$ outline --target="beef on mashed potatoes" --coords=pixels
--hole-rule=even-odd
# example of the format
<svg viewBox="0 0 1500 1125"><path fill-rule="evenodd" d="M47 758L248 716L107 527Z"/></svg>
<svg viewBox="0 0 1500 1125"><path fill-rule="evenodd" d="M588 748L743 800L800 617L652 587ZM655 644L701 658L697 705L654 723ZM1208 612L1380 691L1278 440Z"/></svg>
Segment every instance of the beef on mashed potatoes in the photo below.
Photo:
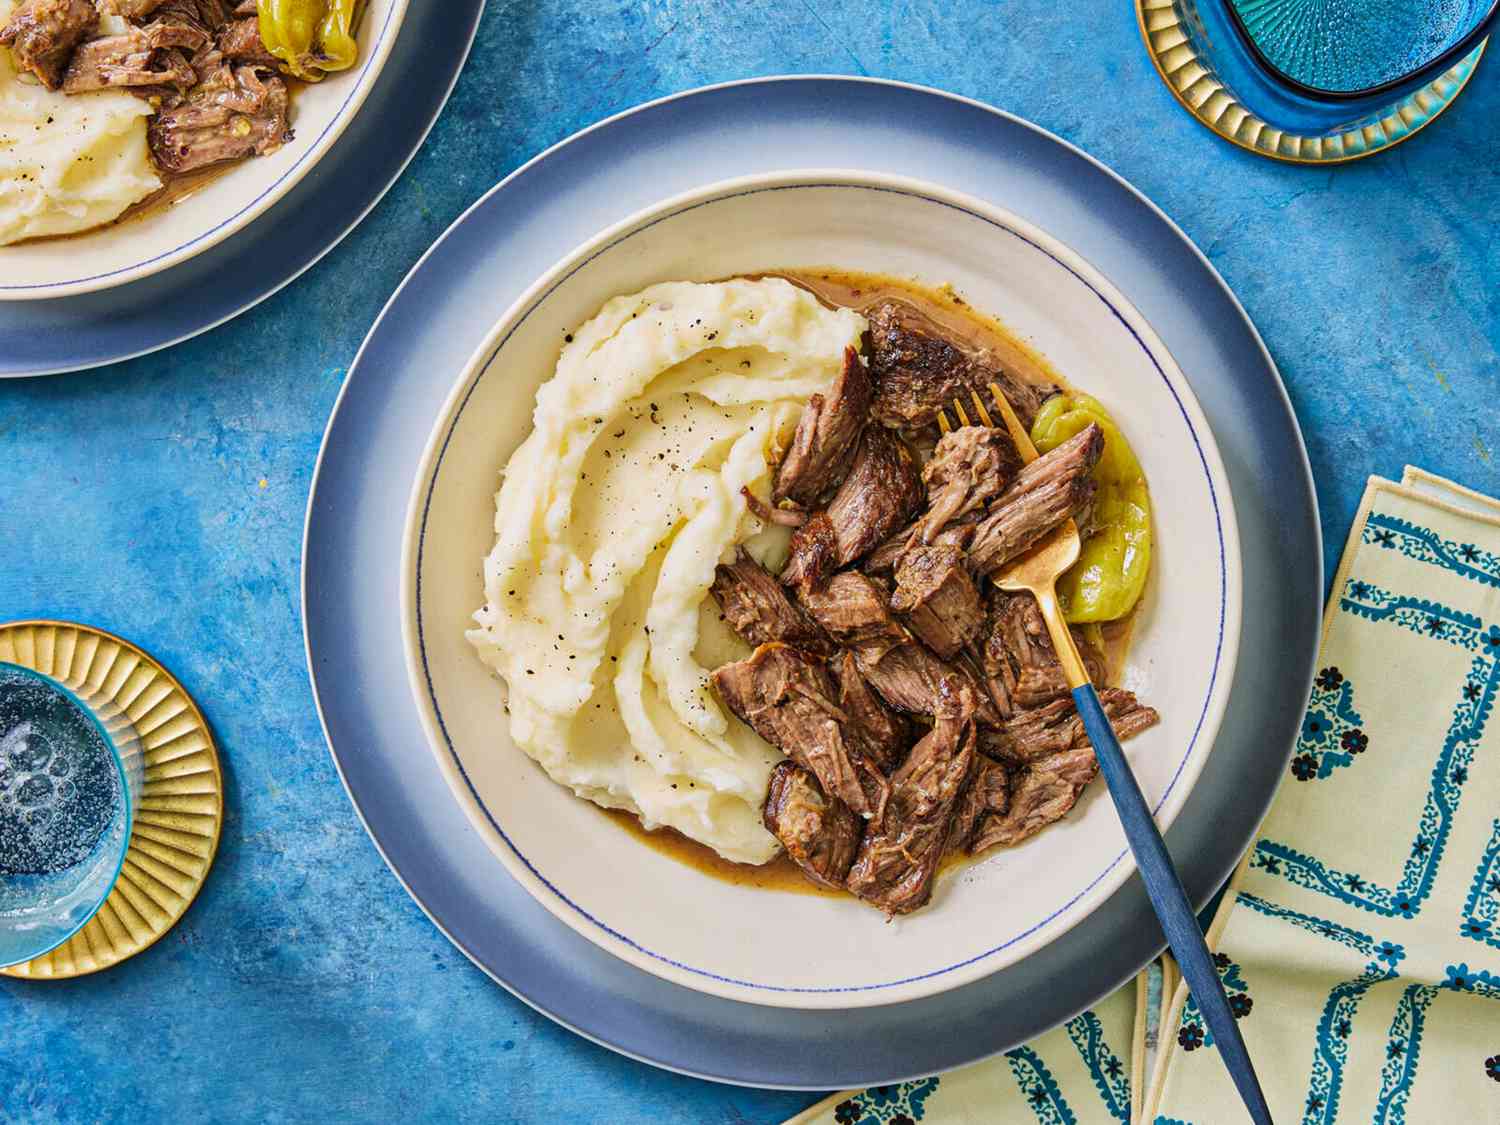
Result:
<svg viewBox="0 0 1500 1125"><path fill-rule="evenodd" d="M669 827L731 861L763 865L780 852L819 888L847 892L892 916L924 908L946 856L1016 846L1068 815L1099 768L1035 597L999 589L994 580L1012 560L1071 519L1084 525L1081 561L1063 578L1111 596L1065 601L1075 644L1122 741L1155 725L1158 713L1108 680L1119 662L1150 555L1149 496L1135 454L1100 402L1062 387L1029 351L955 297L876 275L822 271L708 284L667 283L612 301L567 340L552 378L539 389L531 434L509 461L497 500L496 543L485 563L486 602L468 639L507 683L513 740L579 796L637 814L646 828ZM984 398L1011 411L1043 452L1028 461L1009 428L992 423Z"/></svg>
<svg viewBox="0 0 1500 1125"><path fill-rule="evenodd" d="M496 504L496 543L484 566L486 602L468 636L484 661L506 680L511 737L557 781L605 807L630 810L648 827L669 826L734 861L759 864L774 858L781 846L761 821L770 775L783 755L723 710L709 687L709 670L744 653L707 595L718 564L764 527L747 509L742 488L765 498L777 463L810 396L830 389L847 348L858 346L867 322L854 310L825 308L809 293L781 279L661 284L609 302L563 347L553 378L538 391L533 432L509 460ZM751 549L776 550L775 533L767 531Z"/></svg>
<svg viewBox="0 0 1500 1125"><path fill-rule="evenodd" d="M292 98L299 86L353 66L359 56L355 33L365 0L20 0L0 0L0 244L85 231L118 220L137 203L165 203L202 183L197 173L278 151L294 138Z"/></svg>
<svg viewBox="0 0 1500 1125"><path fill-rule="evenodd" d="M74 98L36 83L23 81L9 50L0 49L0 245L30 238L79 232L114 220L132 205L159 190L163 184L149 160L146 133L151 105L125 91L102 91ZM0 26L10 19L14 0L0 0Z"/></svg>

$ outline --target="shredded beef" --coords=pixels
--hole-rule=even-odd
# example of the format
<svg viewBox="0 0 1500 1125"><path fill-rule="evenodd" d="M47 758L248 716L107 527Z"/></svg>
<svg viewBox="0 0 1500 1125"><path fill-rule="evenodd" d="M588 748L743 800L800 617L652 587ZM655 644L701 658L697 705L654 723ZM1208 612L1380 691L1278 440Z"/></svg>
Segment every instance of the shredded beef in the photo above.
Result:
<svg viewBox="0 0 1500 1125"><path fill-rule="evenodd" d="M865 427L851 467L826 508L815 514L793 534L790 558L781 577L784 583L804 589L818 585L827 574L862 557L910 519L922 503L924 493L914 455L901 438L877 426Z"/></svg>
<svg viewBox="0 0 1500 1125"><path fill-rule="evenodd" d="M57 89L62 84L63 74L75 47L93 33L99 22L98 12L88 0L22 0L0 32L0 44L11 47L15 63L20 70L32 73L49 89Z"/></svg>
<svg viewBox="0 0 1500 1125"><path fill-rule="evenodd" d="M1023 765L1067 749L1085 749L1090 747L1082 721L1070 695L1036 708L1017 712L998 726L985 730L982 748L987 754L1012 764ZM1118 739L1123 742L1157 723L1160 717L1155 710L1140 703L1132 692L1118 688L1103 688L1098 691L1102 707L1110 721Z"/></svg>
<svg viewBox="0 0 1500 1125"><path fill-rule="evenodd" d="M977 586L966 568L963 552L953 546L916 546L905 552L896 571L896 588L890 603L892 609L901 615L912 631L941 659L951 660L976 640L985 627L986 617Z"/></svg>
<svg viewBox="0 0 1500 1125"><path fill-rule="evenodd" d="M1001 708L1004 713L1036 707L1069 694L1070 690L1034 596L1029 593L1008 593L995 590L989 599L981 665L992 694L1005 701ZM1103 654L1076 629L1069 629L1092 683L1105 683L1106 669Z"/></svg>
<svg viewBox="0 0 1500 1125"><path fill-rule="evenodd" d="M914 527L914 534L922 543L931 543L936 535L951 523L971 513L982 512L989 503L1001 495L1023 467L1022 458L1005 429L979 426L965 426L943 435L923 469L923 479L928 491L929 507Z"/></svg>
<svg viewBox="0 0 1500 1125"><path fill-rule="evenodd" d="M1004 373L988 352L968 350L945 338L941 327L914 305L891 299L866 311L871 327L871 366L876 385L872 416L884 426L909 431L932 425L939 411L949 408L957 397L968 403L973 390L986 394L991 382L998 384L1024 425L1030 426L1042 402L1056 392L1056 387L1039 387Z"/></svg>
<svg viewBox="0 0 1500 1125"><path fill-rule="evenodd" d="M913 747L908 758L891 777L891 792L883 820L868 826L846 884L855 895L891 914L909 913L928 902L937 868L952 836L956 812L975 762L974 698L967 687L950 678L940 685L932 730Z"/></svg>
<svg viewBox="0 0 1500 1125"><path fill-rule="evenodd" d="M1040 759L1016 773L1012 780L1007 811L1001 814L991 813L982 816L967 847L971 854L977 854L997 846L1013 846L1063 817L1073 808L1085 788L1097 774L1098 764L1090 748L1061 751Z"/></svg>
<svg viewBox="0 0 1500 1125"><path fill-rule="evenodd" d="M763 813L764 824L778 839L809 880L821 886L841 890L859 844L862 826L860 819L839 799L826 797L812 773L791 761L784 761L773 770Z"/></svg>
<svg viewBox="0 0 1500 1125"><path fill-rule="evenodd" d="M725 621L740 637L753 646L775 641L784 642L809 653L828 655L834 650L830 638L790 598L777 579L746 553L740 550L732 563L718 565L710 591L719 604Z"/></svg>
<svg viewBox="0 0 1500 1125"><path fill-rule="evenodd" d="M779 467L773 492L773 502L790 501L799 507L811 507L831 492L844 476L866 423L873 389L868 369L854 348L848 347L845 352L842 371L827 396L814 394L803 412L790 449Z"/></svg>
<svg viewBox="0 0 1500 1125"><path fill-rule="evenodd" d="M234 67L224 64L207 80L192 89L185 100L158 113L148 127L148 138L158 166L170 174L180 174L225 161L273 152L289 138L287 87L280 77L249 65Z"/></svg>
<svg viewBox="0 0 1500 1125"><path fill-rule="evenodd" d="M972 779L961 800L955 815L955 824L950 843L950 850L966 847L983 817L987 814L1003 816L1009 809L1011 781L1007 768L980 753L976 758Z"/></svg>
<svg viewBox="0 0 1500 1125"><path fill-rule="evenodd" d="M835 689L827 669L818 660L784 644L772 643L759 646L749 659L722 666L712 674L712 682L727 706L766 740L817 777L825 793L837 797L862 817L879 817L889 791L885 776L863 756L851 731L846 733L848 718L835 701Z"/></svg>
<svg viewBox="0 0 1500 1125"><path fill-rule="evenodd" d="M1026 466L991 507L987 516L977 527L968 547L971 564L979 573L992 574L1091 503L1096 485L1089 475L1103 450L1103 434L1097 425L1092 425Z"/></svg>
<svg viewBox="0 0 1500 1125"><path fill-rule="evenodd" d="M867 758L887 774L899 765L911 741L910 727L907 721L887 707L870 688L859 669L854 653L845 650L835 663L835 670L840 689L839 702L849 721L848 731Z"/></svg>
<svg viewBox="0 0 1500 1125"><path fill-rule="evenodd" d="M852 651L862 676L887 704L899 712L920 715L932 715L941 682L952 677L969 689L976 699L979 719L987 724L1001 721L978 677L964 662L944 662L917 640L891 615L888 590L873 579L854 570L835 574L822 589L807 590L800 595L804 607L834 640Z"/></svg>

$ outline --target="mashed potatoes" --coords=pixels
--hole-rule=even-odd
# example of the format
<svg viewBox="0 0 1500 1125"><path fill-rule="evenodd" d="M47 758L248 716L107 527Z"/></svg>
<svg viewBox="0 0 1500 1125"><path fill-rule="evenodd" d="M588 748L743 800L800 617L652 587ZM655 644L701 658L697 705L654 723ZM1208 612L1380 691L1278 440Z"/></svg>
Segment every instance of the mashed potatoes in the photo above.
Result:
<svg viewBox="0 0 1500 1125"><path fill-rule="evenodd" d="M145 101L121 90L68 96L21 79L8 49L0 48L0 245L35 237L79 232L113 220L129 207L162 186L147 154L146 123L151 110ZM13 0L0 0L0 26L9 20Z"/></svg>
<svg viewBox="0 0 1500 1125"><path fill-rule="evenodd" d="M741 488L766 496L774 464L809 397L832 384L847 346L859 344L865 320L850 310L830 310L787 281L735 281L713 284L667 283L612 301L573 334L561 353L554 377L538 391L533 432L510 459L497 500L495 547L485 562L486 603L467 637L508 684L511 735L554 779L602 806L632 810L649 827L668 825L737 862L766 863L780 847L759 820L770 771L782 755L720 708L708 687L708 671L746 651L721 622L708 592L716 564L762 527L747 511Z"/></svg>

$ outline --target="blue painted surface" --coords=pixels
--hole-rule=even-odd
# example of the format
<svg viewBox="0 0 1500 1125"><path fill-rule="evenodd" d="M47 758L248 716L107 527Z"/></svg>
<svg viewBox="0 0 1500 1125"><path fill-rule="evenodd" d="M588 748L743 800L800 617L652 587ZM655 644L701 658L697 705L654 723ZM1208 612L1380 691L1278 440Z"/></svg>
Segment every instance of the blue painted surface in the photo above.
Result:
<svg viewBox="0 0 1500 1125"><path fill-rule="evenodd" d="M775 1122L809 1102L809 1096L727 1089L646 1069L565 1033L491 984L434 931L379 860L336 781L306 687L298 615L298 559L304 502L322 427L363 332L406 269L463 208L519 162L582 125L648 98L709 81L780 72L862 72L941 86L1018 112L1086 148L1140 186L1194 237L1242 298L1280 364L1306 432L1322 505L1330 574L1368 472L1396 474L1408 460L1498 494L1500 305L1491 282L1500 247L1491 217L1500 210L1500 72L1487 63L1446 117L1394 152L1343 168L1309 170L1266 162L1215 140L1172 102L1141 50L1129 4L1065 16L1041 0L893 3L874 14L848 6L492 0L473 61L425 151L360 231L297 283L247 316L170 352L95 373L0 385L0 617L51 615L99 623L152 649L198 697L223 747L230 795L222 851L201 900L158 948L98 978L54 986L0 981L0 1119L38 1122L193 1117L212 1120L425 1119Z"/></svg>

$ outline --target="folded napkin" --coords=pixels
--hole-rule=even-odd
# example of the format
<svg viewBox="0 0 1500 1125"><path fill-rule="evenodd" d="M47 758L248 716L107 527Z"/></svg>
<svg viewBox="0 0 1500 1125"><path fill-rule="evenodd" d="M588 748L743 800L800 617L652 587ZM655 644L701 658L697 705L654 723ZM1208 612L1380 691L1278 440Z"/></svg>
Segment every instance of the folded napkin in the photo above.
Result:
<svg viewBox="0 0 1500 1125"><path fill-rule="evenodd" d="M1318 673L1290 769L1256 841L1234 876L1208 937L1276 1120L1313 1125L1500 1122L1500 722L1487 727L1500 686L1500 503L1410 467L1400 483L1370 479L1330 595ZM1169 960L1155 973L1167 983L1160 1010L1148 997L1145 978L1028 1045L948 1075L834 1096L793 1120L842 1125L995 1122L1092 1125L1136 1121L1160 1125L1219 1125L1248 1119L1204 1022ZM1149 1088L1140 1087L1151 1052Z"/></svg>

